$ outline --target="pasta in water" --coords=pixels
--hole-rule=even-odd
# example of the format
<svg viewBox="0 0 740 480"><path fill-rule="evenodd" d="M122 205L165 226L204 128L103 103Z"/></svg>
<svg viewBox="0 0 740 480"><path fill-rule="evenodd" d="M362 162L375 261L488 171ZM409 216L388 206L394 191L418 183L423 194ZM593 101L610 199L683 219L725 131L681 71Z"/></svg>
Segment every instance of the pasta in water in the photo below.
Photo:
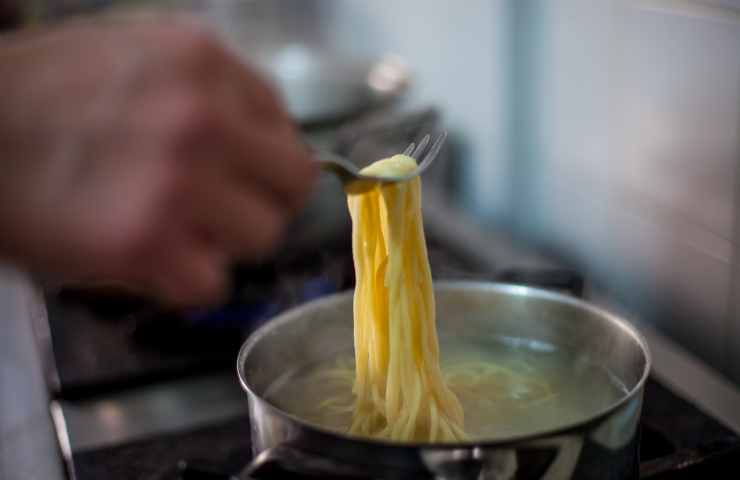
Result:
<svg viewBox="0 0 740 480"><path fill-rule="evenodd" d="M354 311L355 375L353 390L355 398L350 434L384 438L399 441L419 441L432 442L465 440L463 410L456 396L445 383L440 366L432 280L425 242L421 212L421 185L418 177L407 182L383 185L361 194L348 194L348 205L353 224L353 251L356 276ZM409 156L397 155L371 164L362 172L381 176L408 174L416 168L416 161Z"/></svg>

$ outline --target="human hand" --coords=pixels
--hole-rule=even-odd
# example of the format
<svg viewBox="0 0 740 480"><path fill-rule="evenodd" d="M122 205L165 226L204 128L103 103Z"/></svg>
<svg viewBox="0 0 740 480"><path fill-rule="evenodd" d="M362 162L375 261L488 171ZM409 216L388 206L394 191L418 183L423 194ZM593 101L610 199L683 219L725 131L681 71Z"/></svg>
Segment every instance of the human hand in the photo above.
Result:
<svg viewBox="0 0 740 480"><path fill-rule="evenodd" d="M61 275L68 279L91 279L117 282L177 304L196 304L216 300L226 287L226 268L234 258L255 259L268 254L278 240L287 220L305 201L318 171L299 143L294 127L270 88L199 26L180 20L165 23L77 24L46 32L0 39L0 224L0 255L39 273Z"/></svg>

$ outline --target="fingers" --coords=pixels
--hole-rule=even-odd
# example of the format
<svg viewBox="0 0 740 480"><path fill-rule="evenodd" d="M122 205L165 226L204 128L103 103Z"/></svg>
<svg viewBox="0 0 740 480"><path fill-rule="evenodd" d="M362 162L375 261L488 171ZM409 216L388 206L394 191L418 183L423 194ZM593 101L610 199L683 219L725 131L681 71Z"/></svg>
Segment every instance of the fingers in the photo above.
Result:
<svg viewBox="0 0 740 480"><path fill-rule="evenodd" d="M225 88L221 91L229 91L233 96L234 104L245 111L251 118L258 118L267 125L279 128L283 126L292 126L292 122L279 94L275 87L263 77L247 66L243 60L230 52L224 49L222 59L223 61L221 65L224 71Z"/></svg>
<svg viewBox="0 0 740 480"><path fill-rule="evenodd" d="M234 115L211 109L206 120L176 121L176 128L170 127L166 129L171 135L184 137L164 142L174 146L169 153L175 157L171 162L176 170L182 190L173 195L181 199L175 203L176 208L192 212L191 220L208 233L227 253L247 258L260 258L274 248L279 239L285 222L305 201L311 191L316 173L311 159L294 144L292 139L282 132L262 132L264 128L253 122L254 130L237 121Z"/></svg>
<svg viewBox="0 0 740 480"><path fill-rule="evenodd" d="M224 255L202 238L197 236L194 231L187 235L180 235L171 242L164 243L156 258L152 258L149 269L149 278L158 297L166 303L181 306L212 304L222 300L225 294L228 281L226 274L227 261Z"/></svg>
<svg viewBox="0 0 740 480"><path fill-rule="evenodd" d="M230 159L230 165L236 176L246 182L260 185L262 189L272 194L276 201L293 213L303 205L312 189L318 173L318 166L310 157L307 151L289 134L273 134L256 130L245 129L239 140L239 154Z"/></svg>
<svg viewBox="0 0 740 480"><path fill-rule="evenodd" d="M273 196L254 183L238 182L232 177L221 175L218 170L212 169L194 178L195 182L191 189L189 199L193 216L192 220L196 228L204 233L214 245L223 250L226 255L249 259L258 259L271 252L278 243L288 216L288 211L281 205L275 202Z"/></svg>
<svg viewBox="0 0 740 480"><path fill-rule="evenodd" d="M307 198L318 175L318 165L311 157L308 150L300 141L297 131L272 90L265 82L256 76L246 74L243 66L239 66L241 89L224 94L224 132L237 148L235 154L227 158L235 175L245 181L257 184L274 196L276 201L293 211L301 207Z"/></svg>
<svg viewBox="0 0 740 480"><path fill-rule="evenodd" d="M310 156L308 150L299 141L297 133L290 120L279 108L279 104L269 89L256 82L257 87L250 93L253 98L263 100L268 107L260 107L260 111L268 109L274 113L270 119L263 115L256 116L253 108L243 100L244 92L222 88L213 90L192 92L188 89L172 90L166 97L155 100L161 105L144 122L155 129L160 129L168 138L163 143L171 146L172 154L182 160L192 163L208 162L215 168L225 168L229 175L250 189L255 185L273 197L272 201L292 213L303 205L318 175L318 166ZM246 75L242 75L245 85L249 86L252 79ZM147 107L148 112L156 107Z"/></svg>
<svg viewBox="0 0 740 480"><path fill-rule="evenodd" d="M121 100L116 129L101 123L105 137L95 143L94 157L99 174L87 175L88 183L78 184L73 196L81 208L69 215L90 234L91 241L78 240L79 249L93 257L94 273L115 278L137 288L143 286L165 302L182 306L217 301L226 288L228 263L235 258L261 259L275 248L289 218L306 201L319 170L300 141L295 127L271 86L205 33L176 29L147 51L157 64L137 63L139 69L130 75L137 87L107 92Z"/></svg>
<svg viewBox="0 0 740 480"><path fill-rule="evenodd" d="M230 78L236 94L240 100L240 104L250 112L252 116L263 119L266 123L270 123L277 126L284 125L293 126L293 123L278 91L264 78L247 67L244 63L237 61L232 63L233 67Z"/></svg>
<svg viewBox="0 0 740 480"><path fill-rule="evenodd" d="M195 59L196 70L204 74L205 83L187 83L194 89L188 98L179 98L172 104L186 114L175 115L169 130L175 141L163 143L174 145L176 155L184 160L187 180L180 207L188 210L189 227L200 236L200 240L177 244L158 261L163 271L177 271L177 277L157 277L161 296L171 302L181 304L185 301L195 303L212 298L224 287L226 263L234 257L254 260L263 258L276 247L289 216L302 206L311 191L319 169L298 139L296 129L271 86L223 48L215 48L214 43L201 38L193 49L201 52L208 66Z"/></svg>
<svg viewBox="0 0 740 480"><path fill-rule="evenodd" d="M258 184L275 195L276 199L291 209L296 209L304 202L318 174L317 164L312 160L306 147L301 144L296 128L284 107L276 91L263 77L251 70L235 56L224 49L222 58L225 83L219 91L227 128L235 145L239 147L239 153L231 158L233 171L242 178Z"/></svg>
<svg viewBox="0 0 740 480"><path fill-rule="evenodd" d="M105 266L98 264L95 269L89 272L80 272L72 278L86 282L106 282L121 285L134 292L155 297L164 304L181 307L214 304L222 300L227 290L228 283L227 270L227 257L223 252L196 231L179 231L170 225L161 229L162 233L156 241L127 255L109 259Z"/></svg>

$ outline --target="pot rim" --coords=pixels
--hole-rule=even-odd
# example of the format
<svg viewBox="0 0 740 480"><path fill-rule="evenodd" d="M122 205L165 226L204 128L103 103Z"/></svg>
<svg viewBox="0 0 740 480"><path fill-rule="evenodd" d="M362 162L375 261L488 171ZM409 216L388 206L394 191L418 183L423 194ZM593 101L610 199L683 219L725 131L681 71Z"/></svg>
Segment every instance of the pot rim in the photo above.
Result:
<svg viewBox="0 0 740 480"><path fill-rule="evenodd" d="M339 292L308 302L290 309L274 317L261 326L247 338L240 349L237 359L237 375L242 389L253 399L259 401L262 407L267 408L273 413L296 423L306 430L332 437L337 440L353 442L359 447L365 446L419 449L437 449L510 446L551 437L568 435L600 422L641 394L652 367L652 358L647 341L632 323L614 313L578 298L550 290L508 283L480 281L461 281L453 280L434 282L434 291L483 290L555 301L574 306L604 318L632 337L639 346L645 358L645 364L641 377L627 393L611 404L594 413L578 421L554 428L546 429L508 437L461 442L398 442L368 437L355 437L310 423L277 407L255 392L247 382L243 373L244 361L256 344L273 329L280 325L287 323L322 304L333 304L355 294L353 290Z"/></svg>

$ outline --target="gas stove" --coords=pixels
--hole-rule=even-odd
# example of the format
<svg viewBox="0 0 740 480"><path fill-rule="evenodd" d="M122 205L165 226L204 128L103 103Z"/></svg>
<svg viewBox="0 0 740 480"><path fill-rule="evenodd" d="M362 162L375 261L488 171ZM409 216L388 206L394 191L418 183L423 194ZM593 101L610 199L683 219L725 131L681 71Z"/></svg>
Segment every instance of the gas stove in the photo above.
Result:
<svg viewBox="0 0 740 480"><path fill-rule="evenodd" d="M168 479L229 478L249 461L251 454L247 401L239 387L233 367L240 343L258 326L280 311L321 296L353 287L349 217L344 212L342 220L333 222L330 235L321 239L321 248L298 249L290 245L264 264L234 267L232 298L221 307L204 310L168 311L139 298L104 289L65 289L46 292L47 317L36 327L46 358L47 384L52 395L51 412L70 479ZM740 401L740 393L647 327L643 328L654 355L654 373L646 387L641 425L641 477L654 479L723 478L740 460L739 421L732 414L732 400ZM425 181L424 208L430 259L434 279L473 279L519 283L560 290L592 300L596 296L582 276L553 259L523 249L503 236L485 233L448 202L438 183ZM333 134L333 148L345 154L377 158L405 144L433 126L438 119L432 110L389 120L364 122Z"/></svg>

